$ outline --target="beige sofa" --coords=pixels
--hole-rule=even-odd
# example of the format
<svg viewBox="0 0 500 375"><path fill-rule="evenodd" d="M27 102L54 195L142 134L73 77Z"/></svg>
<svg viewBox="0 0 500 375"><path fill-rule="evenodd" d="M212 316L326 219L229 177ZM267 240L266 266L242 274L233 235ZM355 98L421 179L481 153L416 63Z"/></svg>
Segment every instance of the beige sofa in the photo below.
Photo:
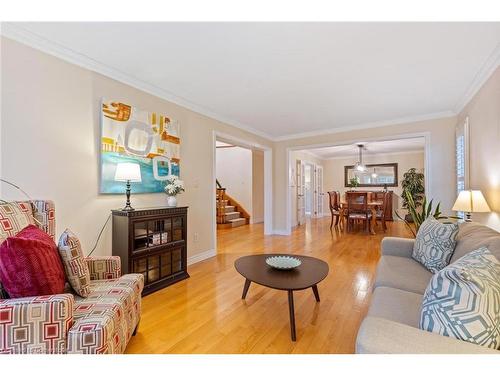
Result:
<svg viewBox="0 0 500 375"><path fill-rule="evenodd" d="M378 265L375 285L370 308L366 317L361 325L357 336L356 347L356 353L457 353L469 353L500 354L500 351L486 348L478 345L432 333L418 329L423 295L432 275L429 271L411 257L413 248L414 240L394 237L385 237L381 245L382 256ZM451 260L452 263L467 253L484 245L500 260L500 233L483 225L475 223L462 223L457 238L457 245Z"/></svg>

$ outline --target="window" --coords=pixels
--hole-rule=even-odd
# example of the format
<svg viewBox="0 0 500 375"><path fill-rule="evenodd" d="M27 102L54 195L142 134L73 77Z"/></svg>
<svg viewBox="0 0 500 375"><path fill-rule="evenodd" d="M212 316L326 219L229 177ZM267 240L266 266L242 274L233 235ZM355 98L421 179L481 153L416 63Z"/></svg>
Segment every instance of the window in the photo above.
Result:
<svg viewBox="0 0 500 375"><path fill-rule="evenodd" d="M457 195L462 191L469 187L468 179L469 171L469 122L467 117L462 124L459 124L456 129L456 159ZM458 216L463 217L463 213L459 211Z"/></svg>

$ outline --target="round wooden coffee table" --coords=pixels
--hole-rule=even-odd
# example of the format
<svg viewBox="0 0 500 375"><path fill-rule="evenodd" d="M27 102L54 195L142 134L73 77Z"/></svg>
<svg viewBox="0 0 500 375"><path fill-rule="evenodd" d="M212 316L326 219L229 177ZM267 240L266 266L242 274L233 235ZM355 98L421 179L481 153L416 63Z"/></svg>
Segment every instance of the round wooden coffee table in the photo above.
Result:
<svg viewBox="0 0 500 375"><path fill-rule="evenodd" d="M288 294L291 336L292 341L296 341L293 291L303 290L308 288L312 288L316 301L320 303L320 299L317 284L323 280L328 274L329 268L327 263L319 259L307 256L291 255L298 258L303 262L300 266L291 270L278 270L268 266L265 262L266 258L270 256L283 255L289 255L291 254L261 254L242 257L235 261L235 269L246 279L243 290L242 299L245 299L251 283L252 282L274 289L282 290L286 290Z"/></svg>

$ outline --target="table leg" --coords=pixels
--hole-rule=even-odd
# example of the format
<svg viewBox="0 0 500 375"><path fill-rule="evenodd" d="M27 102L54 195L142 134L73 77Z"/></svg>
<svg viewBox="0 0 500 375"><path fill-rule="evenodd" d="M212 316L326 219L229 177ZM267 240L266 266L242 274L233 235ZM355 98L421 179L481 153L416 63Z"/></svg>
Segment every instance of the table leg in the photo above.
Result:
<svg viewBox="0 0 500 375"><path fill-rule="evenodd" d="M372 234L376 234L375 230L376 222L376 214L377 212L376 207L372 207L371 209L371 213L372 213L370 233Z"/></svg>
<svg viewBox="0 0 500 375"><path fill-rule="evenodd" d="M313 285L312 288L315 298L317 302L320 302L320 298L319 293L317 286L318 285Z"/></svg>
<svg viewBox="0 0 500 375"><path fill-rule="evenodd" d="M293 291L289 289L288 293L289 311L290 317L290 321L291 337L292 341L296 341L295 319L294 312L294 308Z"/></svg>
<svg viewBox="0 0 500 375"><path fill-rule="evenodd" d="M251 282L249 279L245 279L245 282L242 295L242 299L245 299L250 286Z"/></svg>

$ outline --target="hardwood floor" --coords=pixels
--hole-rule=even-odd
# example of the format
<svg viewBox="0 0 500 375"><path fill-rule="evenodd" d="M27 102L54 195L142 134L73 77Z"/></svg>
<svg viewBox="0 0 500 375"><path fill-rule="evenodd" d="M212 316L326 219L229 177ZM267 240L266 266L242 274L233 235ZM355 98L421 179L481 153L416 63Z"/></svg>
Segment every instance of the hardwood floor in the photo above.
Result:
<svg viewBox="0 0 500 375"><path fill-rule="evenodd" d="M377 234L371 235L362 231L350 233L329 230L330 218L311 219L307 224L295 229L291 236L264 236L261 224L218 231L218 256L189 267L190 278L143 298L143 313L138 333L129 343L126 353L353 353L357 329L368 308L376 265L380 256L380 241L385 236L410 236L408 231L401 222L390 223L386 234L378 227ZM287 292L269 289L252 283L245 301L240 299L245 279L234 270L233 262L240 256L256 253L273 253L286 252L314 256L329 262L330 272L326 279L318 285L322 302L316 303L311 289L294 293L297 334L297 340L294 344L290 339L287 298Z"/></svg>

